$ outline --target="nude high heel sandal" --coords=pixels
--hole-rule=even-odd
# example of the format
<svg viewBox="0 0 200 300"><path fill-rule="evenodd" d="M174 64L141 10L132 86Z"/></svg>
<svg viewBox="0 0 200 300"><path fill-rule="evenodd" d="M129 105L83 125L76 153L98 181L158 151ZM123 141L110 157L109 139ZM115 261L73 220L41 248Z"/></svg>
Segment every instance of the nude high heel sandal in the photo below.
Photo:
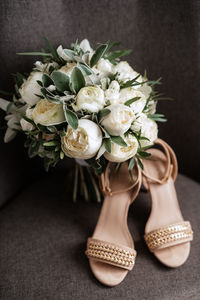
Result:
<svg viewBox="0 0 200 300"><path fill-rule="evenodd" d="M105 196L104 201L98 221L92 237L88 239L86 254L88 256L91 269L96 278L105 285L110 286L115 286L122 282L126 275L133 267L135 263L136 253L133 241L127 225L127 216L129 207L136 197L141 187L141 172L137 165L133 171L134 184L131 180L128 171L128 163L123 163L117 173L112 167L110 163L109 163L105 172L101 177L100 181L102 190Z"/></svg>
<svg viewBox="0 0 200 300"><path fill-rule="evenodd" d="M151 160L143 160L144 169L143 174L143 183L147 190L150 192L152 200L152 209L148 220L146 224L144 237L149 250L154 253L154 254L159 261L169 267L175 268L182 265L188 258L190 250L190 242L193 238L193 232L189 221L184 221L178 202L174 184L177 174L178 169L177 164L177 160L175 154L169 145L161 139L157 139L155 143L163 147L164 153L157 149L151 149L147 151L151 153Z"/></svg>

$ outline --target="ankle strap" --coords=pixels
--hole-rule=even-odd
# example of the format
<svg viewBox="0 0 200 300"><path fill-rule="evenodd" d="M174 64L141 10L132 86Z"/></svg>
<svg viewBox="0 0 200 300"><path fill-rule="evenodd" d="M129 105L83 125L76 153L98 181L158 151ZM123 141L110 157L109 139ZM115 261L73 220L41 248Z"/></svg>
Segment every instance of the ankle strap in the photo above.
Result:
<svg viewBox="0 0 200 300"><path fill-rule="evenodd" d="M143 183L146 188L147 186L147 180L153 183L163 184L167 182L170 176L172 177L175 182L175 178L176 179L178 171L178 165L176 156L174 152L170 146L164 141L162 139L158 139L153 143L159 145L163 148L164 152L166 155L166 168L162 178L156 178L149 175L144 171L142 171L143 177Z"/></svg>
<svg viewBox="0 0 200 300"><path fill-rule="evenodd" d="M112 195L121 193L126 192L132 189L137 186L135 193L136 194L138 193L141 185L142 180L141 171L136 162L135 167L135 168L137 172L137 177L135 181L128 187L120 190L112 191L111 187L110 186L109 174L111 162L108 162L105 172L101 174L100 179L100 186L103 194L106 195L112 196Z"/></svg>

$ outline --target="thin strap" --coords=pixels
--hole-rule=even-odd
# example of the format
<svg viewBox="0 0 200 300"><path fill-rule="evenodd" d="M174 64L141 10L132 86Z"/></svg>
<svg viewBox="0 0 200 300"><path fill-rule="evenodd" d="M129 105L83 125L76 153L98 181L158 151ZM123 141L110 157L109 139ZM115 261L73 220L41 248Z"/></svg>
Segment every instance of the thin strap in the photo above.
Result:
<svg viewBox="0 0 200 300"><path fill-rule="evenodd" d="M178 166L176 156L174 152L170 146L164 141L161 139L157 139L155 142L155 144L162 146L163 149L166 155L166 160L165 165L166 163L166 168L163 176L161 179L153 177L149 175L144 171L142 171L143 177L144 175L143 179L145 187L147 186L147 180L154 183L163 184L168 181L168 180L171 175L174 181L175 181L177 174L178 170Z"/></svg>
<svg viewBox="0 0 200 300"><path fill-rule="evenodd" d="M85 253L88 257L90 259L94 259L100 261L104 263L110 264L124 269L131 270L135 264L136 252L134 249L123 245L115 244L110 242L97 239L93 238L89 238L87 244L87 249Z"/></svg>
<svg viewBox="0 0 200 300"><path fill-rule="evenodd" d="M121 193L126 192L132 189L137 185L140 187L141 183L141 172L136 162L137 177L136 181L128 187L120 190L114 191L113 192L110 186L109 174L110 168L111 163L109 161L108 163L105 172L101 174L100 179L100 186L102 190L103 194L112 196L112 195ZM138 188L137 189L138 191Z"/></svg>
<svg viewBox="0 0 200 300"><path fill-rule="evenodd" d="M161 228L154 230L150 232L146 233L144 237L147 245L151 252L153 252L159 249L167 248L168 247L187 242L192 240L193 238L193 233L191 225L189 221L183 221L176 223L167 225Z"/></svg>

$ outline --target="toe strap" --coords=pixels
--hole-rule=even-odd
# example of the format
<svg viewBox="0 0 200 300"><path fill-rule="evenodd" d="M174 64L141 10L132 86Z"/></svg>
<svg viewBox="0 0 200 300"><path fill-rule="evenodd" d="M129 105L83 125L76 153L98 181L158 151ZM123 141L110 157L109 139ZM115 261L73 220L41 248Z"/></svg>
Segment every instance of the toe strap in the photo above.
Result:
<svg viewBox="0 0 200 300"><path fill-rule="evenodd" d="M184 222L175 223L158 229L145 234L144 238L145 238L146 243L151 252L161 249L180 244L194 240L193 239L193 233L190 222L188 221L182 221Z"/></svg>
<svg viewBox="0 0 200 300"><path fill-rule="evenodd" d="M100 240L92 238L89 238L87 244L87 249L85 253L88 257L99 261L129 270L131 270L135 264L136 252L133 248L130 248L125 246L119 245L105 241Z"/></svg>

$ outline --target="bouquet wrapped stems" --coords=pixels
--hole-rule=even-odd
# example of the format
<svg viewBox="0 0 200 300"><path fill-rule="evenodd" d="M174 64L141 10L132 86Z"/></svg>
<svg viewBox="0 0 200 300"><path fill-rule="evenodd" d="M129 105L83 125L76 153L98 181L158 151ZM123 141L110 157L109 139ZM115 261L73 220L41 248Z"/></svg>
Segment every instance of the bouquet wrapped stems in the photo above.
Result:
<svg viewBox="0 0 200 300"><path fill-rule="evenodd" d="M96 175L91 167L87 166L83 166L77 163L75 163L74 170L74 179L73 198L73 202L76 202L79 195L83 197L86 201L93 200L99 202L101 202L101 193L99 188L98 179L97 175Z"/></svg>

